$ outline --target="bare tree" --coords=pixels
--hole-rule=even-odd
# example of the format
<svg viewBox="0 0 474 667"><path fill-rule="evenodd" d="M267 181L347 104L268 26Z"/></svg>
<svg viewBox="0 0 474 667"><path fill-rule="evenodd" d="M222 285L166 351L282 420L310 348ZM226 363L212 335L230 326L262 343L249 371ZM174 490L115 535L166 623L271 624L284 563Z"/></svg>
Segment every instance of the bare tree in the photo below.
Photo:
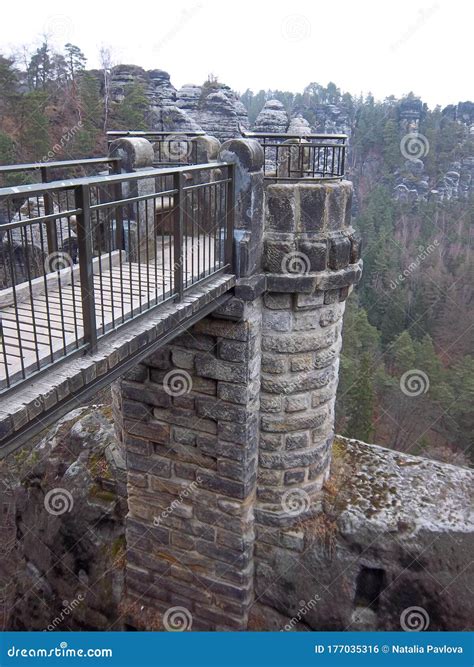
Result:
<svg viewBox="0 0 474 667"><path fill-rule="evenodd" d="M111 70L114 64L110 47L102 45L99 51L99 57L104 79L104 123L103 130L107 130L110 105L110 82Z"/></svg>

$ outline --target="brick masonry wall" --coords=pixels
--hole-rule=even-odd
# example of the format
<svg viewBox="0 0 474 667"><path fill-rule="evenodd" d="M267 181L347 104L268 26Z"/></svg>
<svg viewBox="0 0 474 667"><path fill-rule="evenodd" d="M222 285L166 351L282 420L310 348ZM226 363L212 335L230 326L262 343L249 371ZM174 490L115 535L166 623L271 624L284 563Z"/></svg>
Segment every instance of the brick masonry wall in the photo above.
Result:
<svg viewBox="0 0 474 667"><path fill-rule="evenodd" d="M269 573L282 549L297 556L303 549L303 535L299 523L321 511L320 493L330 466L344 301L361 274L360 241L350 224L351 187L350 183L274 184L266 187L264 226L261 205L256 206L249 222L238 208L238 220L246 222L244 235L236 233L236 258L246 268L236 287L236 297L129 373L114 394L117 423L127 458L129 503L127 530L127 584L129 599L159 617L165 630L180 625L190 629L245 629L256 592L265 601ZM261 196L260 151L237 143L240 202L251 200L254 189Z"/></svg>
<svg viewBox="0 0 474 667"><path fill-rule="evenodd" d="M127 588L130 601L163 614L163 626L168 629L180 621L195 629L240 629L246 627L248 610L253 599L253 559L254 529L253 508L255 500L257 468L261 319L259 302L245 306L241 302L231 303L227 309L205 319L137 367L121 381L120 391L114 391L114 401L122 416L122 435L127 458L129 506L127 525Z"/></svg>
<svg viewBox="0 0 474 667"><path fill-rule="evenodd" d="M279 293L267 293L264 297L262 324L262 346L260 420L260 454L257 515L259 522L269 525L291 525L298 516L300 520L318 512L315 496L321 489L329 470L334 421L334 406L336 394L344 301L331 304L324 304L324 293L310 295Z"/></svg>

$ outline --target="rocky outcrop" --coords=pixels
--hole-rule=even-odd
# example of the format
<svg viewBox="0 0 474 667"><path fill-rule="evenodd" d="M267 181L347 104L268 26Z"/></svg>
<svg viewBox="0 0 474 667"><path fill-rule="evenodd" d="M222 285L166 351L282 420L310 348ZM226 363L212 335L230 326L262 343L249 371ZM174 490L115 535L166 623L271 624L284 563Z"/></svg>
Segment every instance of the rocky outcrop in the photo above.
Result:
<svg viewBox="0 0 474 667"><path fill-rule="evenodd" d="M408 158L402 167L395 172L395 184L392 197L397 201L412 203L429 200L438 202L462 199L467 200L472 194L474 181L474 156L468 156L446 165L444 173L436 180L425 173L425 160L430 150L429 140L420 131L420 125L426 106L419 98L407 97L397 104L400 136L400 145L401 153ZM446 106L442 113L446 120L464 125L464 137L459 138L459 150L464 152L463 146L470 136L474 136L474 103L467 102Z"/></svg>
<svg viewBox="0 0 474 667"><path fill-rule="evenodd" d="M344 134L351 135L351 122L349 113L343 105L329 104L325 104L317 105L314 110L316 120L314 124L313 131L317 133L340 134Z"/></svg>
<svg viewBox="0 0 474 667"><path fill-rule="evenodd" d="M292 530L270 530L263 536L256 578L256 593L260 603L281 613L280 629L345 630L472 630L473 602L469 592L469 563L474 544L474 520L472 509L473 472L468 469L440 463L352 440L337 438L334 445L331 475L321 499L321 513ZM269 624L259 629L275 629L275 616L271 614ZM255 613L254 624L261 623L261 615Z"/></svg>
<svg viewBox="0 0 474 667"><path fill-rule="evenodd" d="M274 99L266 102L264 106L257 117L253 128L255 132L266 133L286 133L289 122L288 115L283 104L279 101Z"/></svg>
<svg viewBox="0 0 474 667"><path fill-rule="evenodd" d="M3 506L9 508L3 517L1 527L2 547L0 551L0 610L4 628L18 630L80 630L119 629L114 623L118 618L123 585L124 533L123 523L126 511L126 491L123 460L117 447L110 419L110 408L95 405L77 409L64 417L31 451L23 450L4 464L0 489Z"/></svg>
<svg viewBox="0 0 474 667"><path fill-rule="evenodd" d="M300 136L304 136L312 133L311 127L308 122L304 117L300 115L295 115L291 120L287 132L290 134L294 134Z"/></svg>
<svg viewBox="0 0 474 667"><path fill-rule="evenodd" d="M469 101L465 102L461 102L456 105L449 105L443 109L442 113L444 117L448 118L453 121L457 121L466 125L471 129L474 125L474 103Z"/></svg>
<svg viewBox="0 0 474 667"><path fill-rule="evenodd" d="M470 197L474 187L474 155L449 164L445 173L435 182L430 182L430 178L425 173L425 168L423 160L419 158L414 158L405 161L403 168L397 171L395 175L397 180L393 193L393 197L396 201L414 203L421 201L433 201L438 202L462 199L466 200Z"/></svg>
<svg viewBox="0 0 474 667"><path fill-rule="evenodd" d="M202 86L187 84L177 91L171 83L169 73L157 69L147 71L140 67L128 65L120 65L113 68L111 75L111 98L113 103L119 104L123 102L127 87L134 83L141 84L148 101L147 112L147 121L150 129L161 131L177 131L194 132L203 130L222 141L240 136L240 128L248 128L247 110L237 96L228 86L215 82Z"/></svg>
<svg viewBox="0 0 474 667"><path fill-rule="evenodd" d="M418 98L408 97L399 102L398 107L398 114L400 130L404 133L414 132L418 131L424 108L422 101Z"/></svg>
<svg viewBox="0 0 474 667"><path fill-rule="evenodd" d="M187 113L206 133L223 141L240 136L240 128L248 128L247 112L243 104L229 87L222 84L218 84L207 86L198 86L187 84L177 94L177 104L179 108Z"/></svg>
<svg viewBox="0 0 474 667"><path fill-rule="evenodd" d="M334 441L331 474L321 494L318 514L293 526L259 529L255 583L258 602L251 609L249 630L405 630L407 622L418 623L418 629L441 630L472 630L473 604L469 592L469 561L474 545L474 520L471 512L473 471L338 437ZM3 629L28 630L81 630L122 629L120 615L127 619L149 616L145 626L152 628L157 616L153 610L122 607L123 585L125 501L124 464L114 438L110 408L101 405L77 409L62 419L30 452L22 452L1 469L2 520L0 527L0 620Z"/></svg>
<svg viewBox="0 0 474 667"><path fill-rule="evenodd" d="M111 70L111 96L112 102L119 104L123 102L127 87L135 83L141 84L148 102L147 119L150 129L161 131L187 131L192 132L201 130L200 126L182 109L176 105L176 90L171 83L169 74L162 70L156 69L147 71L140 67L128 65L118 65Z"/></svg>

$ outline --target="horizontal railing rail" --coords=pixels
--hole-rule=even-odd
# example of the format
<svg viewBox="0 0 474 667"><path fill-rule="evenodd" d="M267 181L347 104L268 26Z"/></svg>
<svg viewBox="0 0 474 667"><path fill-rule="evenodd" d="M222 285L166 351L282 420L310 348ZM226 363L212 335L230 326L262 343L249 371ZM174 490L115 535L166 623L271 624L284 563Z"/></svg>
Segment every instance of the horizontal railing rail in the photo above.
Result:
<svg viewBox="0 0 474 667"><path fill-rule="evenodd" d="M67 175L76 177L85 175L89 172L107 165L110 173L121 173L121 159L116 157L99 157L83 159L41 162L0 166L0 186L12 185L12 181L18 183L33 179L45 183L63 176L65 170ZM57 241L54 231L54 227L51 223L46 229L49 253L57 252ZM46 213L51 214L54 210L54 202L49 194L44 194L44 205ZM2 214L0 209L0 224L2 220Z"/></svg>
<svg viewBox="0 0 474 667"><path fill-rule="evenodd" d="M0 227L0 391L5 391L70 355L94 350L99 339L134 318L171 299L182 299L186 290L211 276L231 269L233 229L234 189L234 165L218 162L207 165L145 170L140 172L25 185L0 189L0 209L2 216ZM47 229L52 226L56 237L57 251L49 252ZM46 212L44 201L47 196L55 203L52 211Z"/></svg>
<svg viewBox="0 0 474 667"><path fill-rule="evenodd" d="M264 154L264 175L267 180L277 181L281 180L292 181L307 179L311 180L344 179L347 142L347 135L341 134L280 134L249 132L244 132L242 136L257 140L262 147Z"/></svg>
<svg viewBox="0 0 474 667"><path fill-rule="evenodd" d="M0 165L0 174L16 172L28 172L62 168L81 167L119 162L121 159L114 157L100 157L96 158L91 158L72 160L63 160L43 162L29 163L9 165Z"/></svg>
<svg viewBox="0 0 474 667"><path fill-rule="evenodd" d="M143 138L148 140L152 144L154 152L154 166L173 166L198 164L198 147L196 143L193 139L197 137L205 135L204 131L185 132L181 131L175 132L153 131L108 131L107 135L108 147L115 139L126 138Z"/></svg>

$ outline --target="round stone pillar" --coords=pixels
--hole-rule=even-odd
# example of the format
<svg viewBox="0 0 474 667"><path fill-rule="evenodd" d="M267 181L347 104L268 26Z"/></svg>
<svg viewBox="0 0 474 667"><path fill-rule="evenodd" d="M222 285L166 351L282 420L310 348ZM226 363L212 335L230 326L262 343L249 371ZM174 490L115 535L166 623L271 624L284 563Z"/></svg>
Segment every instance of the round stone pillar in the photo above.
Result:
<svg viewBox="0 0 474 667"><path fill-rule="evenodd" d="M353 284L359 280L361 273L360 242L350 223L352 183L344 181L327 183L289 183L269 185L266 191L264 252L263 261L266 274L266 291L263 302L260 414L260 442L257 520L263 524L290 525L319 511L318 495L329 472L334 426L334 406L337 387L342 324L345 301Z"/></svg>

